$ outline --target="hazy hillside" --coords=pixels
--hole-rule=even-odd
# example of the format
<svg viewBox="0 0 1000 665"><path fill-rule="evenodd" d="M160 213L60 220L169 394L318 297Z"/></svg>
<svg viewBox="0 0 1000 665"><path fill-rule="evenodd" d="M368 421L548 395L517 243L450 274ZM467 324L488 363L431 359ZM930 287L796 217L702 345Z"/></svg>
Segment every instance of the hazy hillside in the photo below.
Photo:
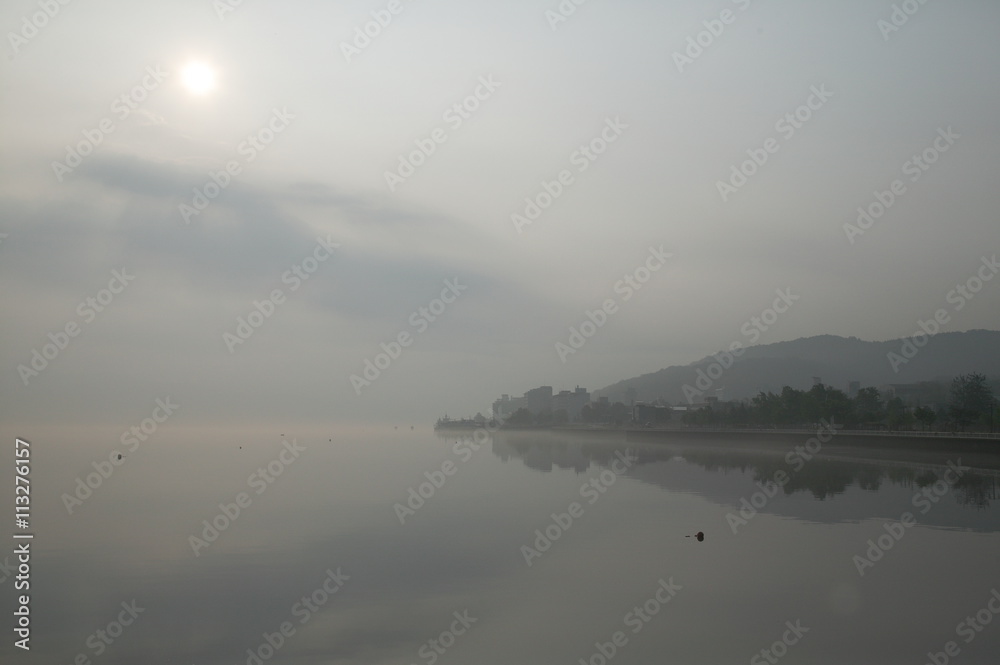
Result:
<svg viewBox="0 0 1000 665"><path fill-rule="evenodd" d="M704 391L705 395L717 395L722 399L740 399L752 396L763 390L779 391L785 384L802 390L812 385L812 377L817 376L826 384L846 391L849 381L860 381L862 386L895 383L911 383L924 380L949 379L960 373L981 372L992 378L1000 377L1000 331L976 330L967 332L941 333L935 336L906 363L898 364L898 373L894 371L887 356L891 352L900 354L903 341L867 342L854 337L848 338L826 335L750 347ZM624 380L596 391L595 396L625 401L628 388L634 389L636 400L651 401L661 397L673 404L687 401L683 389L685 383L697 388L698 370L707 372L717 359L710 356L686 366L671 366L652 373ZM710 373L718 377L718 367ZM702 377L702 388L707 381Z"/></svg>

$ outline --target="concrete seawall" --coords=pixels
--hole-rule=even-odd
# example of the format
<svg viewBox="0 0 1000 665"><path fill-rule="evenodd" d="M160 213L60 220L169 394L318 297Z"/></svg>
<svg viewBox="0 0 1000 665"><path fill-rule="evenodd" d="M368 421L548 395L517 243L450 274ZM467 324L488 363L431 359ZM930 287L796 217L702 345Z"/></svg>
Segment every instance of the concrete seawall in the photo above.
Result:
<svg viewBox="0 0 1000 665"><path fill-rule="evenodd" d="M837 430L830 444L838 446L853 446L866 448L949 451L1000 454L1000 437L972 437L959 434L948 435L894 434ZM710 444L723 443L731 445L738 442L757 443L801 443L817 435L817 430L723 430L687 428L683 429L623 429L624 441L649 443L662 442L677 442ZM600 430L588 430L596 433Z"/></svg>

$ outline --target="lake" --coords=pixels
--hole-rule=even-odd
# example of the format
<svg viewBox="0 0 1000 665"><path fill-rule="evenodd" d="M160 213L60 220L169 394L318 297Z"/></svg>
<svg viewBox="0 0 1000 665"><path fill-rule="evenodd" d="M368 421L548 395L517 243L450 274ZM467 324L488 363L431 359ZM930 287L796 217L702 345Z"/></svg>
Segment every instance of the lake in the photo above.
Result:
<svg viewBox="0 0 1000 665"><path fill-rule="evenodd" d="M665 443L623 441L621 434L518 432L476 437L410 425L276 431L171 428L124 447L117 431L51 429L34 433L32 443L31 655L14 648L10 629L0 649L2 662L211 665L246 663L524 664L685 663L995 663L1000 641L1000 516L997 511L1000 456L957 450L883 450L845 445L836 436L818 447L786 440L710 442L676 437ZM13 550L3 548L0 588L9 623L15 607ZM2 452L12 469L12 444Z"/></svg>

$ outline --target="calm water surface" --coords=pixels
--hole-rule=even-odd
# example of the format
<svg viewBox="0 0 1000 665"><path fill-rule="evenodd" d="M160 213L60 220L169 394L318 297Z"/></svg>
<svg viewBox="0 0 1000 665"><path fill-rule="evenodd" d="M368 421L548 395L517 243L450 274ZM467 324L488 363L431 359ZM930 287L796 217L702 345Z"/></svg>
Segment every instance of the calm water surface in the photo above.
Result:
<svg viewBox="0 0 1000 665"><path fill-rule="evenodd" d="M1000 550L997 459L969 454L876 452L827 444L816 458L787 457L789 443L715 446L685 442L641 446L591 435L580 439L528 433L495 436L479 447L410 427L345 430L253 431L175 429L159 433L132 452L118 443L119 431L80 434L57 429L33 435L32 651L15 650L9 629L0 650L0 661L55 664L420 663L642 663L925 663L950 647L949 663L996 663L1000 642ZM78 485L117 449L124 455L118 467L79 503L70 500ZM14 607L14 578L0 569L7 624ZM914 526L895 526L906 512L914 515ZM972 468L947 475L947 461ZM13 505L11 483L4 482L7 505ZM788 474L782 490L767 483ZM2 452L12 469L12 444Z"/></svg>

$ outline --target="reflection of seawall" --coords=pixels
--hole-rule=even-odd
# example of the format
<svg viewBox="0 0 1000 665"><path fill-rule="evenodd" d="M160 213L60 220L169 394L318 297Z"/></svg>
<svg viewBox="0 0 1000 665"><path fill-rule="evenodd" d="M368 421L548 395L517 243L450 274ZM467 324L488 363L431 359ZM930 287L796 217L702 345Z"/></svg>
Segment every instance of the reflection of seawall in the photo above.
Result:
<svg viewBox="0 0 1000 665"><path fill-rule="evenodd" d="M917 450L941 450L1000 455L1000 438L968 437L957 435L939 436L896 434L856 433L837 429L835 440L837 445L871 448ZM723 430L691 428L680 430L632 429L624 431L624 440L628 442L671 442L682 441L686 443L731 443L735 441L799 444L817 434L817 430Z"/></svg>
<svg viewBox="0 0 1000 665"><path fill-rule="evenodd" d="M550 472L554 467L584 472L592 465L607 467L613 460L615 451L628 449L637 461L625 476L673 491L693 491L725 505L736 501L728 482L696 480L680 468L666 463L677 459L715 474L737 471L753 481L769 482L777 470L790 471L784 455L797 447L801 447L814 432L763 433L752 433L751 437L733 432L699 432L700 436L675 436L664 438L661 432L640 432L654 435L653 442L637 441L626 443L623 432L591 431L581 436L563 430L557 433L500 433L494 437L493 452L502 459L520 458L527 467ZM961 460L962 465L975 466L954 487L952 499L956 505L965 508L988 509L1000 499L1000 457L996 446L987 454L954 449L956 440L915 451L907 450L897 439L894 447L882 446L885 437L837 436L823 447L815 459L790 475L790 480L781 490L785 497L805 491L821 501L844 494L852 487L876 492L886 484L911 492L929 486L941 479L949 461ZM764 512L780 512L787 509L774 502ZM940 511L933 519L944 518ZM864 519L874 515L856 516Z"/></svg>

